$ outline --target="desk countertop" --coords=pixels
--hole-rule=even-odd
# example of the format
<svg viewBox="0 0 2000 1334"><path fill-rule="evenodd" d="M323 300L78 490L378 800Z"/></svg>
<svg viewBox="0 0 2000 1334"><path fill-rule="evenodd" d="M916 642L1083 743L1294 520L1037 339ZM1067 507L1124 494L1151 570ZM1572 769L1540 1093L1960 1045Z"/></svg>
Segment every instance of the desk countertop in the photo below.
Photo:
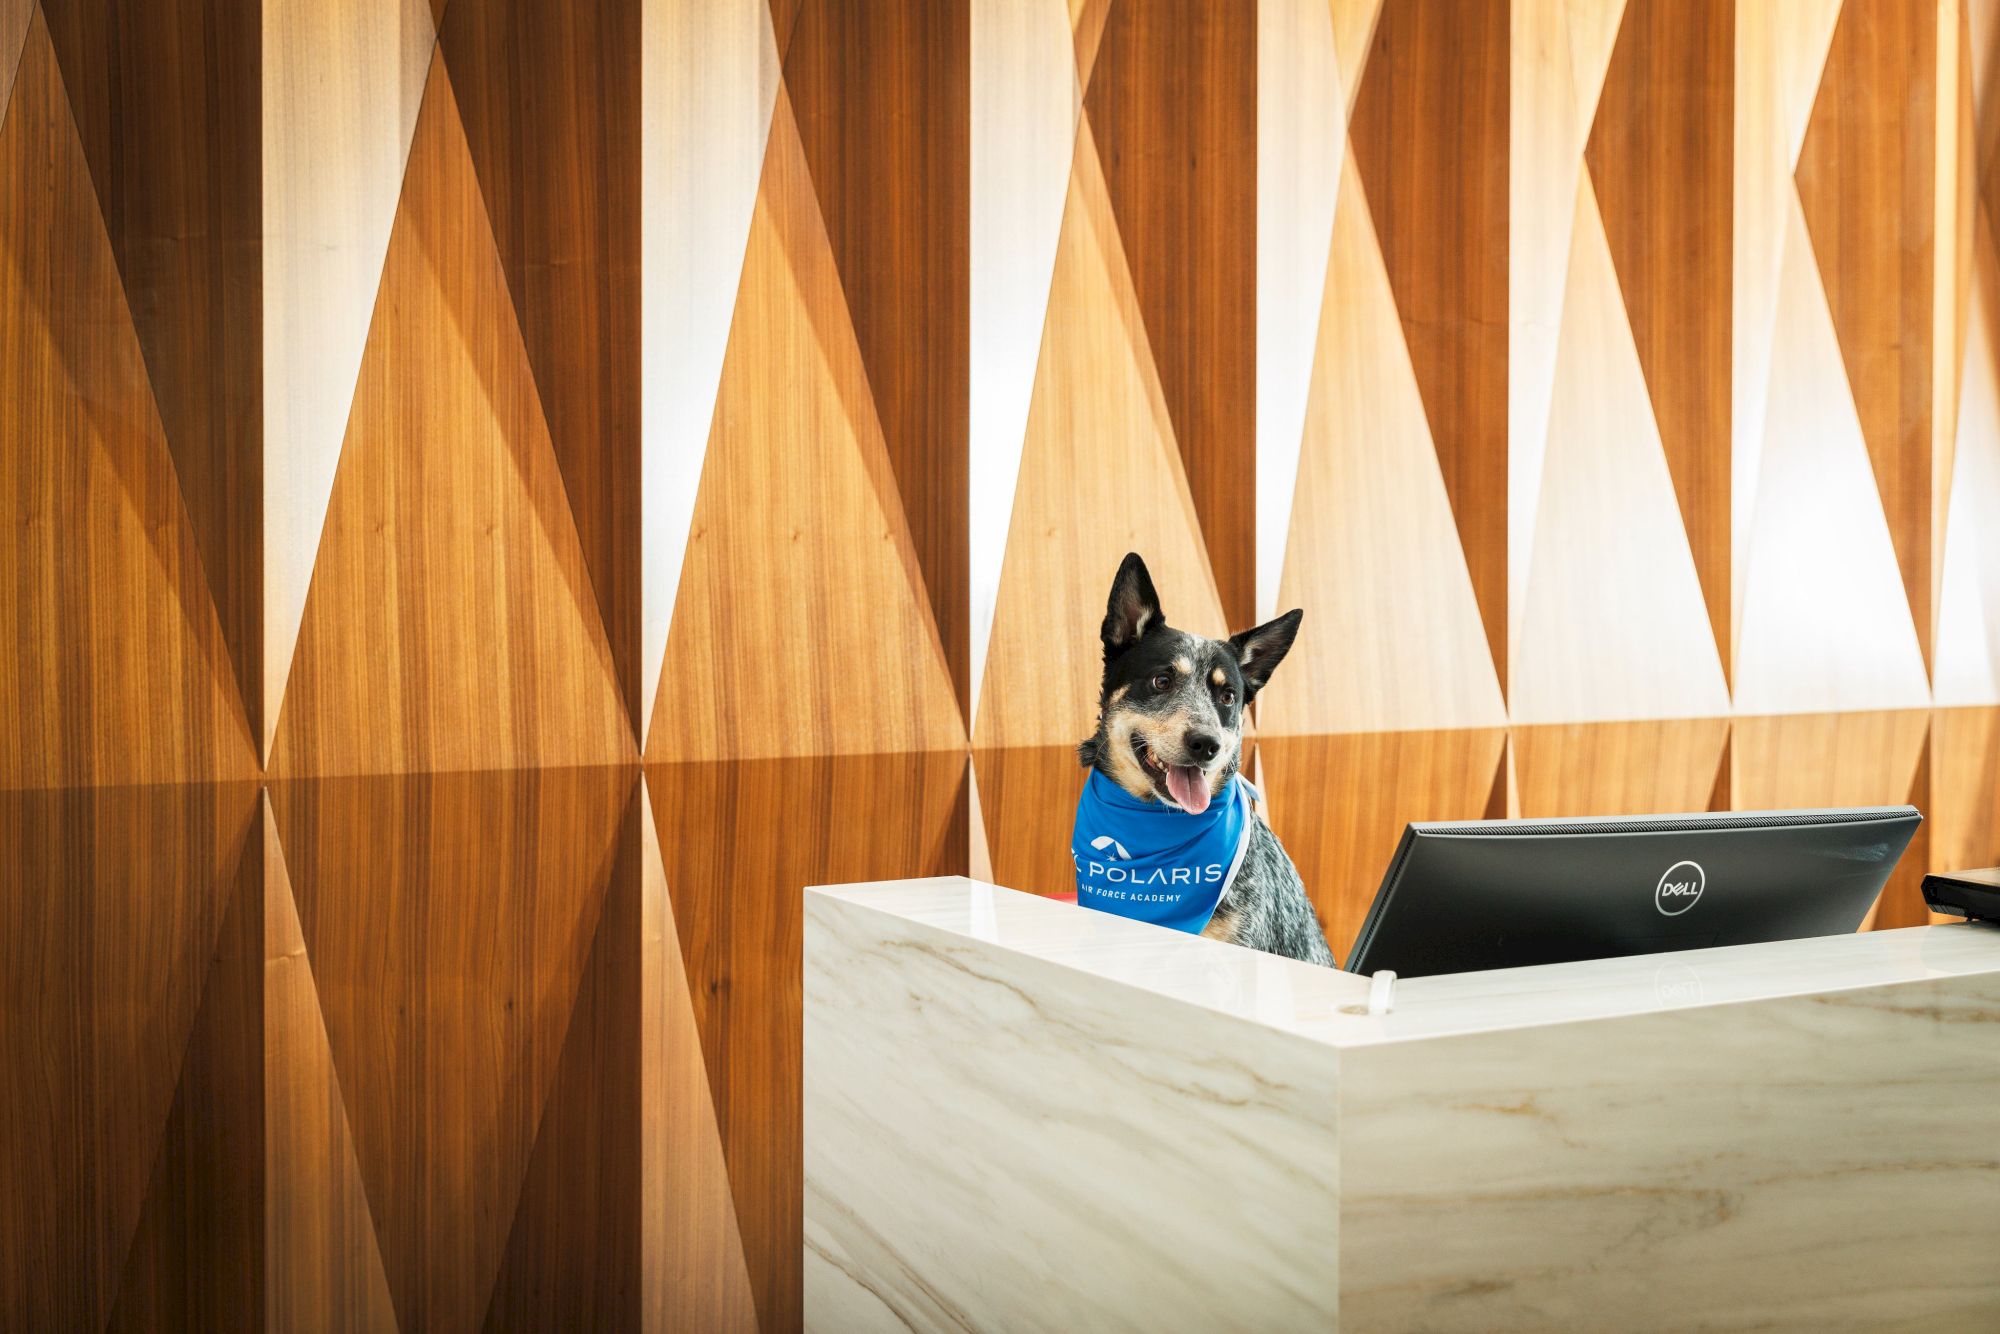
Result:
<svg viewBox="0 0 2000 1334"><path fill-rule="evenodd" d="M863 884L809 892L805 906L804 1057L807 1323L832 1328L1192 1328L1540 1329L2000 1327L2000 1285L1990 1255L2000 1224L2000 928L1961 924L1404 980L1387 1015L1366 1014L1369 980L962 879Z"/></svg>
<svg viewBox="0 0 2000 1334"><path fill-rule="evenodd" d="M939 878L826 887L812 891L950 935L961 936L1343 1048L1410 1040L1812 995L2000 972L2000 927L1968 923L1399 980L1389 1015L1348 1012L1365 1007L1370 984L1364 977L1283 959L963 878Z"/></svg>

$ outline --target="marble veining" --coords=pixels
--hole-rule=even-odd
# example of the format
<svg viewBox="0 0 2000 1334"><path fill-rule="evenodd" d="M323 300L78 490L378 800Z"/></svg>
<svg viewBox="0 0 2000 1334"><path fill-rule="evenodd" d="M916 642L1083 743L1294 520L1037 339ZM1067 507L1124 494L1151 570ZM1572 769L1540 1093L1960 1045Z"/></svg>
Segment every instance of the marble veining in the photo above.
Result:
<svg viewBox="0 0 2000 1334"><path fill-rule="evenodd" d="M1342 1095L1342 1285L1344 1308L1355 1327L1484 1330L1580 1327L1856 1329L2000 1300L2000 1274L1991 1263L2000 1229L2000 973L1448 1037L1379 1047L1348 1063Z"/></svg>
<svg viewBox="0 0 2000 1334"><path fill-rule="evenodd" d="M2000 1317L2000 930L1950 926L1405 981L1390 1015L1346 1014L1366 998L1367 981L959 879L809 890L805 958L807 1326L818 1329L1437 1329L1996 1328Z"/></svg>
<svg viewBox="0 0 2000 1334"><path fill-rule="evenodd" d="M808 898L804 1028L807 1323L821 1329L1223 1329L1254 1309L1271 1329L1312 1328L1336 1304L1338 1199L1336 1052L1300 1052L1284 1034L1037 959L1000 956L978 941L816 896Z"/></svg>

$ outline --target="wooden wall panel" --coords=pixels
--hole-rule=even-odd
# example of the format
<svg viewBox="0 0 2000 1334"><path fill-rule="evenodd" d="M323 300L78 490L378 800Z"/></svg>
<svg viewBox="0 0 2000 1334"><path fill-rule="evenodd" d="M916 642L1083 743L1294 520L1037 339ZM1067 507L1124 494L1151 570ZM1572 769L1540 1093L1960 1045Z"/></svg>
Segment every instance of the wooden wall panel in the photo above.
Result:
<svg viewBox="0 0 2000 1334"><path fill-rule="evenodd" d="M1351 145L1367 194L1492 653L1505 681L1507 659L1507 452L1508 352L1509 10L1504 0L1384 0L1355 96L1350 127Z"/></svg>
<svg viewBox="0 0 2000 1334"><path fill-rule="evenodd" d="M730 1334L757 1329L757 1312L703 1047L656 822L647 817L641 828L642 882L643 1052L642 1232L653 1260L641 1268L643 1327L651 1331L707 1329ZM650 786L642 776L639 793L649 817L654 808Z"/></svg>
<svg viewBox="0 0 2000 1334"><path fill-rule="evenodd" d="M1933 263L1935 231L1937 7L1894 0L1848 0L1835 27L1794 175L1880 497L1926 661L1930 651Z"/></svg>
<svg viewBox="0 0 2000 1334"><path fill-rule="evenodd" d="M616 670L449 84L442 67L434 64L387 259L271 763L273 774L383 773L619 762L636 754L631 724L620 703Z"/></svg>
<svg viewBox="0 0 2000 1334"><path fill-rule="evenodd" d="M1345 161L1346 92L1330 6L1313 0L1273 0L1258 12L1257 249L1256 619L1276 614L1293 491L1298 482L1300 449L1324 296L1337 197Z"/></svg>
<svg viewBox="0 0 2000 1334"><path fill-rule="evenodd" d="M1077 759L1075 744L1043 747L977 748L973 754L988 872L995 883L1036 893L1057 896L1075 894L1075 867L1071 858L1068 832L1086 776Z"/></svg>
<svg viewBox="0 0 2000 1334"><path fill-rule="evenodd" d="M1730 429L1735 0L1627 0L1584 154L1651 404L1725 674L1729 671Z"/></svg>
<svg viewBox="0 0 2000 1334"><path fill-rule="evenodd" d="M1275 735L1499 726L1507 714L1429 425L1359 175L1351 160L1342 173L1309 386L1284 569L1275 606L1307 608L1305 628L1275 684L1259 706L1259 722Z"/></svg>
<svg viewBox="0 0 2000 1334"><path fill-rule="evenodd" d="M31 19L38 12L34 0L0 0L0 114L4 114L4 109L10 99L22 44Z"/></svg>
<svg viewBox="0 0 2000 1334"><path fill-rule="evenodd" d="M1076 137L1079 86L1070 6L1063 0L980 0L971 6L969 283L968 570L969 575L971 690L968 716L976 718L1026 433Z"/></svg>
<svg viewBox="0 0 2000 1334"><path fill-rule="evenodd" d="M137 333L193 536L251 727L259 732L261 633L261 383L259 13L253 5L214 7L197 0L52 0L42 6Z"/></svg>
<svg viewBox="0 0 2000 1334"><path fill-rule="evenodd" d="M641 600L643 607L640 724L649 729L696 501L779 79L777 50L767 0L674 0L642 6L641 288L642 446Z"/></svg>
<svg viewBox="0 0 2000 1334"><path fill-rule="evenodd" d="M2000 708L1990 707L1941 709L1934 711L1930 747L1930 805L1926 808L1935 867L1956 869L2000 865L2000 767L1992 759L2000 745Z"/></svg>
<svg viewBox="0 0 2000 1334"><path fill-rule="evenodd" d="M640 494L631 484L639 458L640 374L640 3L624 0L579 7L520 0L466 0L446 7L437 45L457 101L512 302L628 714L638 717L639 553Z"/></svg>
<svg viewBox="0 0 2000 1334"><path fill-rule="evenodd" d="M104 1328L123 1289L135 1320L146 1307L207 1309L222 1317L243 1293L226 1278L190 1294L166 1272L182 1264L236 1258L231 1183L214 1175L218 1157L254 1175L255 1136L237 1158L233 1138L249 1127L224 1105L241 1092L237 1044L254 1025L235 972L237 934L222 935L240 891L238 874L257 799L255 784L241 782L3 793L0 799L0 1066L14 1075L0 1084L0 1177L7 1221L0 1229L0 1323L21 1329ZM204 1218L190 1227L160 1212L200 1208ZM212 1123L195 1119L204 1109L220 1112ZM253 1175L235 1181L249 1194Z"/></svg>
<svg viewBox="0 0 2000 1334"><path fill-rule="evenodd" d="M588 1195L579 1195L572 1228L550 1231L545 1190L525 1196L538 1131L564 1068L565 1035L577 1036L576 1006L620 852L618 836L637 776L631 768L576 768L470 774L398 775L276 781L271 787L272 809L389 1287L400 1326L463 1328L486 1320L498 1292L513 1298L522 1277L508 1265L587 1276L594 1260ZM546 1245L536 1256L508 1250L510 1229L538 1231Z"/></svg>
<svg viewBox="0 0 2000 1334"><path fill-rule="evenodd" d="M1996 519L2000 519L2000 277L2000 260L1996 260L1991 210L1984 200L1967 197L1961 203L1970 231L1965 277L1967 297L1955 385L1957 408L1949 477L1941 489L1940 539L1933 674L1934 702L1945 707L2000 704L2000 541L1994 538Z"/></svg>
<svg viewBox="0 0 2000 1334"><path fill-rule="evenodd" d="M330 1051L325 1022L268 793L261 801L264 913L264 971L265 1241L266 1328L275 1331L331 1330L346 1334L396 1328L396 1318L373 1216L356 1155L346 1103Z"/></svg>
<svg viewBox="0 0 2000 1334"><path fill-rule="evenodd" d="M947 873L965 865L962 750L923 754L855 755L647 765L646 781L660 837L665 876L749 1274L762 1329L795 1329L801 1321L800 973L801 891L808 884Z"/></svg>
<svg viewBox="0 0 2000 1334"><path fill-rule="evenodd" d="M779 95L747 255L649 740L647 758L664 762L963 746L964 728L871 395L788 99ZM883 643L901 646L892 657L874 652Z"/></svg>
<svg viewBox="0 0 2000 1334"><path fill-rule="evenodd" d="M1536 494L1514 497L1532 502L1532 517L1516 515L1531 533L1525 569L1511 570L1513 624L1519 631L1508 676L1510 713L1517 724L1726 714L1730 699L1698 575L1675 501L1673 480L1653 417L1593 191L1585 181L1577 189L1545 443Z"/></svg>
<svg viewBox="0 0 2000 1334"><path fill-rule="evenodd" d="M267 1120L263 1096L264 992L264 824L258 811L248 820L193 1025L188 1036L171 1105L107 1327L116 1330L257 1328L265 1317L264 1216L264 1139ZM233 799L257 801L249 784L232 789Z"/></svg>
<svg viewBox="0 0 2000 1334"><path fill-rule="evenodd" d="M263 191L262 425L264 463L261 751L268 761L312 576L407 160L436 41L428 0L359 0L335 5L313 0L268 0L262 9Z"/></svg>
<svg viewBox="0 0 2000 1334"><path fill-rule="evenodd" d="M1581 813L1611 815L1712 810L1727 758L1728 718L1710 718L1516 727L1510 734L1517 792L1516 815L1527 818L1572 816Z"/></svg>
<svg viewBox="0 0 2000 1334"><path fill-rule="evenodd" d="M153 396L143 353L69 108L56 55L38 12L27 32L0 139L0 431L0 565L8 592L0 606L0 635L11 647L0 663L0 789L248 777L255 773L255 748L199 548Z"/></svg>
<svg viewBox="0 0 2000 1334"><path fill-rule="evenodd" d="M1930 701L1925 665L1840 356L1797 198L1787 205L1776 291L1778 331L1768 372L1766 422L1754 440L1738 440L1740 506L1735 543L1742 579L1734 693L1739 713L1767 713L1923 706Z"/></svg>
<svg viewBox="0 0 2000 1334"><path fill-rule="evenodd" d="M1254 476L1256 329L1257 7L1248 0L1153 0L1107 5L1092 60L1085 61L1079 34L1080 67L1088 67L1084 108L1098 146L1108 196L1130 267L1131 279L1225 616L1240 627L1255 618Z"/></svg>
<svg viewBox="0 0 2000 1334"><path fill-rule="evenodd" d="M642 1196L630 1184L643 1163L642 1059L656 1036L643 1023L643 831L651 822L636 782L632 782L620 816L611 865L547 1096L538 1119L496 1284L484 1315L487 1330L528 1330L569 1327L631 1330L641 1326Z"/></svg>
<svg viewBox="0 0 2000 1334"><path fill-rule="evenodd" d="M962 714L969 701L967 527L968 335L969 17L967 6L920 0L882 0L862 5L806 4L801 10L784 57L784 78L910 533L913 550Z"/></svg>
<svg viewBox="0 0 2000 1334"><path fill-rule="evenodd" d="M1221 635L1226 624L1157 374L1088 121L1079 134L1049 302L974 737L979 748L1073 745L1091 730L1101 679L1102 649L1095 635L1112 579L1126 551L1144 549L1168 620L1183 628Z"/></svg>

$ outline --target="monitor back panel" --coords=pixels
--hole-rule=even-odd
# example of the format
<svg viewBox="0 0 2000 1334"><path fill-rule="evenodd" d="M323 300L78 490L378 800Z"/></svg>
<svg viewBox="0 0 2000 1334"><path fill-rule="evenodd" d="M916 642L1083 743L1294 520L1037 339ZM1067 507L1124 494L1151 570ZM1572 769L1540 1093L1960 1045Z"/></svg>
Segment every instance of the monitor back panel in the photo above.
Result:
<svg viewBox="0 0 2000 1334"><path fill-rule="evenodd" d="M1914 808L1784 812L1580 821L1502 821L1411 825L1406 833L1346 966L1357 973L1388 969L1413 976L1652 953L1852 932L1862 921L1921 820Z"/></svg>

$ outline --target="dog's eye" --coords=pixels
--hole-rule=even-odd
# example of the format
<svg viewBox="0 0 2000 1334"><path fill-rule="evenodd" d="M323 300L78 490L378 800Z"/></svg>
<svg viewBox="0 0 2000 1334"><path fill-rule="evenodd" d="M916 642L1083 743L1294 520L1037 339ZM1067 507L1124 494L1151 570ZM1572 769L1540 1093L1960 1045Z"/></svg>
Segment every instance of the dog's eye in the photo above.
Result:
<svg viewBox="0 0 2000 1334"><path fill-rule="evenodd" d="M1225 686L1218 689L1217 698L1222 705L1227 706L1234 704L1236 696L1233 689Z"/></svg>
<svg viewBox="0 0 2000 1334"><path fill-rule="evenodd" d="M1156 674L1151 681L1152 688L1157 692L1165 692L1170 688L1173 678L1171 673L1163 671Z"/></svg>

